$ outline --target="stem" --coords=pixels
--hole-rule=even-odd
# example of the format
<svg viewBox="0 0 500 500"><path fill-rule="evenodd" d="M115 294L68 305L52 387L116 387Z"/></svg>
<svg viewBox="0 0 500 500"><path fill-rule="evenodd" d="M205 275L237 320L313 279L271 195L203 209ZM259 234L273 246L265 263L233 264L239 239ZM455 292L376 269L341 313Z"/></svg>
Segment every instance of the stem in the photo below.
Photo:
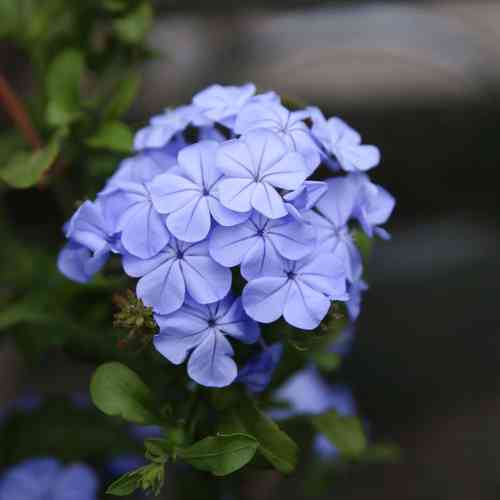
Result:
<svg viewBox="0 0 500 500"><path fill-rule="evenodd" d="M43 145L42 141L38 133L34 127L24 105L21 100L16 94L2 74L0 74L0 103L5 109L9 116L21 133L28 144L35 150L40 149Z"/></svg>

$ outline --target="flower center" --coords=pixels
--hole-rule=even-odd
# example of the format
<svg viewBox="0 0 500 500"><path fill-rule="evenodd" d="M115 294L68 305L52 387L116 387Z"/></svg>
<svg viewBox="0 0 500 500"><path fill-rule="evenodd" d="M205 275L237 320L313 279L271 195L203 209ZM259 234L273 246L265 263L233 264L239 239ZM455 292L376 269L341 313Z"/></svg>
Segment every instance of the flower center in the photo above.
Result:
<svg viewBox="0 0 500 500"><path fill-rule="evenodd" d="M294 280L296 277L296 273L293 271L287 271L286 275L289 280Z"/></svg>
<svg viewBox="0 0 500 500"><path fill-rule="evenodd" d="M210 318L208 321L208 327L211 328L215 327L216 323L216 320L214 318Z"/></svg>

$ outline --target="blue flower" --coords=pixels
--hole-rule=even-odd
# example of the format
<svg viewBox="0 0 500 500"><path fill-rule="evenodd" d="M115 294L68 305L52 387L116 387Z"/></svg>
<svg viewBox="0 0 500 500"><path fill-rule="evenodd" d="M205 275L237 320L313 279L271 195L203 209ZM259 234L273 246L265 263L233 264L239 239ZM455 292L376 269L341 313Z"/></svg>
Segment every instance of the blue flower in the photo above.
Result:
<svg viewBox="0 0 500 500"><path fill-rule="evenodd" d="M267 276L258 278L249 282L244 288L242 296L244 308L248 315L257 321L264 323L271 323L282 316L291 325L302 329L311 330L317 327L327 314L331 304L331 300L347 300L345 273L341 262L336 254L322 253L296 261L283 260L282 265L276 268Z"/></svg>
<svg viewBox="0 0 500 500"><path fill-rule="evenodd" d="M204 116L201 109L194 105L188 105L186 106L181 106L173 110L166 110L163 114L155 116L150 120L150 124L146 127L138 131L134 139L134 149L138 151L151 148L163 148L170 142L178 138L178 134L184 130L190 124L197 126L203 126L210 125L211 121Z"/></svg>
<svg viewBox="0 0 500 500"><path fill-rule="evenodd" d="M208 251L208 241L191 244L171 238L170 243L155 256L149 259L141 259L131 255L125 255L123 259L124 270L129 276L142 278L137 282L136 293L146 306L151 306L156 313L163 314L169 314L180 308L184 302L187 293L199 303L206 304L218 301L225 297L230 290L232 278L230 270L220 265L211 258Z"/></svg>
<svg viewBox="0 0 500 500"><path fill-rule="evenodd" d="M370 145L363 145L360 134L353 129L346 123L338 117L334 117L326 120L320 111L316 108L310 109L311 117L313 121L312 132L317 141L321 144L328 154L333 154L338 163L342 169L349 172L362 171L368 170L378 165L380 161L380 151L376 146Z"/></svg>
<svg viewBox="0 0 500 500"><path fill-rule="evenodd" d="M249 391L256 393L264 391L270 383L273 374L282 357L283 351L283 347L282 343L276 343L264 348L256 355L249 360L239 372L237 381L244 384Z"/></svg>
<svg viewBox="0 0 500 500"><path fill-rule="evenodd" d="M153 180L153 178L167 171L176 164L176 157L161 150L149 150L122 161L116 171L107 182L104 189L100 192L98 196L107 195L119 189L122 184L135 183L143 184Z"/></svg>
<svg viewBox="0 0 500 500"><path fill-rule="evenodd" d="M103 267L109 257L110 253L119 253L119 240L110 223L104 216L102 204L98 202L85 201L77 210L65 227L66 236L69 241L61 251L58 258L58 268L64 275L73 280L82 283L86 282Z"/></svg>
<svg viewBox="0 0 500 500"><path fill-rule="evenodd" d="M328 191L328 186L325 182L319 181L305 181L299 188L284 195L285 204L288 211L293 217L300 221L304 220L303 213L311 209L323 196Z"/></svg>
<svg viewBox="0 0 500 500"><path fill-rule="evenodd" d="M57 460L50 458L39 458L27 460L7 470L0 481L0 500L97 500L98 481L95 472L89 467L83 464L75 464L64 467Z"/></svg>
<svg viewBox="0 0 500 500"><path fill-rule="evenodd" d="M188 299L182 308L173 314L166 316L156 315L155 318L160 328L160 333L154 337L155 348L164 356L174 364L182 364L189 355L188 374L196 382L207 387L223 387L232 383L237 375L237 366L233 359L234 351L226 336L230 336L245 343L254 343L260 335L259 326L246 315L241 305L241 299L228 296L223 300L214 304L202 305Z"/></svg>
<svg viewBox="0 0 500 500"><path fill-rule="evenodd" d="M372 183L366 174L352 174L347 177L348 181L358 188L358 194L357 203L355 204L352 216L356 218L367 235L371 237L376 235L384 239L390 239L389 233L379 226L387 221L391 215L395 205L395 200L393 196L380 186Z"/></svg>
<svg viewBox="0 0 500 500"><path fill-rule="evenodd" d="M220 226L216 227L210 239L209 249L212 257L223 266L232 267L241 264L241 275L248 280L267 275L275 269L281 267L283 258L298 260L312 252L315 248L316 238L316 232L312 225L299 222L291 217L286 217L278 219L269 219L256 212L249 220L237 226L229 228Z"/></svg>
<svg viewBox="0 0 500 500"><path fill-rule="evenodd" d="M361 279L359 279L349 284L348 291L349 295L349 299L346 303L348 314L351 321L355 321L358 317L360 313L362 300L362 295L364 291L368 290L368 286L366 282Z"/></svg>
<svg viewBox="0 0 500 500"><path fill-rule="evenodd" d="M300 186L307 176L307 167L303 158L299 153L291 152L276 133L260 129L248 133L240 139L229 141L221 145L217 154L217 166L227 177L220 182L220 200L224 206L237 212L248 212L253 208L267 217L274 219L288 215L283 199L275 188L294 190Z"/></svg>
<svg viewBox="0 0 500 500"><path fill-rule="evenodd" d="M216 84L211 86L196 94L193 98L193 103L203 111L204 115L212 121L221 123L227 126L232 127L236 115L241 109L252 97L255 93L255 84L248 83L241 86L223 86Z"/></svg>
<svg viewBox="0 0 500 500"><path fill-rule="evenodd" d="M324 380L316 369L312 367L308 367L296 373L285 382L282 386L278 388L274 394L274 399L287 404L289 408L281 409L276 409L271 412L273 418L280 420L300 415L318 415L335 409L339 414L345 416L356 414L356 408L354 400L350 391L346 386L340 385L333 386L329 384Z"/></svg>
<svg viewBox="0 0 500 500"><path fill-rule="evenodd" d="M313 173L320 163L320 156L318 147L312 138L310 131L304 121L310 115L308 111L297 111L291 112L279 103L259 102L251 102L244 107L238 115L234 128L237 134L244 134L257 129L267 129L279 134L289 148L302 154L305 158L308 168L309 174Z"/></svg>
<svg viewBox="0 0 500 500"><path fill-rule="evenodd" d="M318 230L318 240L321 244L321 250L335 252L340 256L349 281L356 281L362 274L362 260L358 249L354 242L347 223L354 213L358 197L358 189L346 176L327 180L328 191L316 204L316 208L319 214L310 210L305 216Z"/></svg>
<svg viewBox="0 0 500 500"><path fill-rule="evenodd" d="M215 168L215 158L219 143L212 141L203 141L185 148L178 154L178 167L174 173L168 173L158 176L151 184L151 192L153 204L159 213L167 214L166 223L170 232L179 239L188 242L197 242L206 238L210 230L212 216L220 225L229 226L237 224L248 218L248 214L243 214L227 209L220 203L218 190L223 174Z"/></svg>
<svg viewBox="0 0 500 500"><path fill-rule="evenodd" d="M116 231L121 233L121 242L125 250L136 257L147 259L156 255L168 243L170 236L162 215L157 212L153 204L151 194L151 183L145 182L122 182L118 190L109 195L101 197L104 209L108 219L113 221L116 225Z"/></svg>

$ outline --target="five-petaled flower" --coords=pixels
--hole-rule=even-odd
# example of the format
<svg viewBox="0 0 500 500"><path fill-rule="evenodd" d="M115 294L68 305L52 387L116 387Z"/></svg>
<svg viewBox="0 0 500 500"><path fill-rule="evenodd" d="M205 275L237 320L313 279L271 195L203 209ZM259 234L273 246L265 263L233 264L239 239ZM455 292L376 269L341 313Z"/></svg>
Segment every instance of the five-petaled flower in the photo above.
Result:
<svg viewBox="0 0 500 500"><path fill-rule="evenodd" d="M297 189L308 176L307 167L303 156L296 152L292 152L276 133L263 129L259 129L250 132L241 138L226 142L220 146L217 155L216 165L226 176L220 183L220 200L224 206L237 212L245 213L253 209L269 218L274 219L287 215L287 211L283 200L276 188L291 190Z"/></svg>
<svg viewBox="0 0 500 500"><path fill-rule="evenodd" d="M193 380L203 385L211 387L223 387L232 383L237 376L237 366L233 359L234 351L226 336L232 337L244 343L250 344L256 342L260 335L259 325L248 317L242 307L240 298L234 299L230 294L224 300L207 305L201 305L189 298L181 309L167 316L157 315L156 320L160 328L160 333L154 337L155 348L174 364L182 364L189 355L188 374Z"/></svg>
<svg viewBox="0 0 500 500"><path fill-rule="evenodd" d="M128 254L124 256L123 261L124 270L129 276L140 277L136 289L137 296L142 299L146 306L151 306L158 314L168 314L177 310L183 305L187 293L200 304L208 304L223 299L229 292L232 279L230 270L215 262L209 254L207 241L192 243L182 242L172 237L168 245L152 258L144 259Z"/></svg>
<svg viewBox="0 0 500 500"><path fill-rule="evenodd" d="M274 322L282 316L291 325L301 329L310 330L316 328L328 313L332 300L347 301L345 272L341 261L336 254L321 253L296 261L284 260L281 266L276 268L266 276L250 281L245 287L242 294L243 305L248 315L257 321L264 323Z"/></svg>
<svg viewBox="0 0 500 500"><path fill-rule="evenodd" d="M239 223L248 218L249 214L243 214L232 211L226 208L220 203L218 191L223 174L215 166L215 156L218 149L218 143L213 141L203 141L187 147L178 154L178 169L173 173L168 173L158 176L151 184L152 201L157 211L163 214L167 214L166 223L169 230L175 237L187 242L197 242L206 238L210 230L212 217L220 224L224 226L231 226Z"/></svg>

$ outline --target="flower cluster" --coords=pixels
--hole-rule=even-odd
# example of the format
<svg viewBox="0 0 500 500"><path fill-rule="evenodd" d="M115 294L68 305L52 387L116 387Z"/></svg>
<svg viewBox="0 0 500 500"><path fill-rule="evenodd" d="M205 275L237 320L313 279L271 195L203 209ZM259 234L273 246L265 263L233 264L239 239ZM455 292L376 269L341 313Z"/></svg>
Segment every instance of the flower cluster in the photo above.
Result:
<svg viewBox="0 0 500 500"><path fill-rule="evenodd" d="M272 323L282 317L291 326L308 331L318 327L329 311L333 301L345 301L352 318L359 314L359 297L365 286L361 279L363 262L350 230L356 222L368 236L389 237L382 227L394 208L394 199L385 189L371 182L366 172L380 163L378 148L362 144L360 135L339 118L326 119L317 107L290 112L274 92L257 94L253 83L238 87L214 85L195 95L191 104L157 115L134 137L135 156L125 159L94 201L85 201L64 228L68 242L59 255L59 269L68 277L84 283L101 268L112 253L121 255L125 274L138 279L136 293L146 306L151 307L160 330L153 343L158 351L175 365L188 360L187 369L191 378L202 385L218 387L230 385L239 375L229 337L251 345L260 338L260 324ZM249 379L261 387L278 354L276 349L262 353L240 373L240 379ZM237 268L245 284L239 297L236 277ZM333 175L325 180L318 168L327 166ZM258 370L252 379L252 365Z"/></svg>

